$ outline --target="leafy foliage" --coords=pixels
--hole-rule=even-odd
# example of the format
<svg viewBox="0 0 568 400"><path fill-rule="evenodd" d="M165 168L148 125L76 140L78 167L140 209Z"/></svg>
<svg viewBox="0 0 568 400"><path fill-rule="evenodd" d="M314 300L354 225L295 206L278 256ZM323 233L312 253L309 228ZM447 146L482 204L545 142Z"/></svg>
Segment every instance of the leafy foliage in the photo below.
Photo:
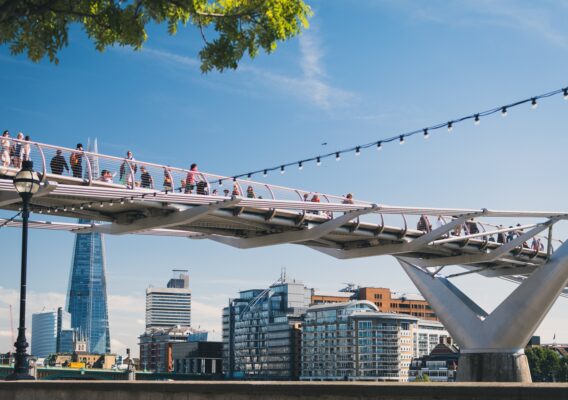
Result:
<svg viewBox="0 0 568 400"><path fill-rule="evenodd" d="M26 52L29 58L36 62L47 56L51 62L58 63L57 53L69 43L68 31L71 24L80 24L100 52L112 45L130 46L139 50L147 39L146 26L151 23L166 24L171 35L175 34L179 26L194 25L200 29L204 44L200 52L201 70L207 72L215 69L222 71L228 68L235 69L246 52L253 59L261 49L268 53L275 51L278 41L284 41L299 34L303 28L308 28L308 18L312 13L310 7L301 0L135 0L0 0L0 44L9 44L12 54L20 54ZM210 31L214 31L212 40L206 39Z"/></svg>
<svg viewBox="0 0 568 400"><path fill-rule="evenodd" d="M560 382L568 380L568 359L560 357L557 352L549 348L543 347L534 347L526 350L525 352L528 360L533 382Z"/></svg>
<svg viewBox="0 0 568 400"><path fill-rule="evenodd" d="M414 382L430 382L431 380L428 374L424 374L417 376Z"/></svg>

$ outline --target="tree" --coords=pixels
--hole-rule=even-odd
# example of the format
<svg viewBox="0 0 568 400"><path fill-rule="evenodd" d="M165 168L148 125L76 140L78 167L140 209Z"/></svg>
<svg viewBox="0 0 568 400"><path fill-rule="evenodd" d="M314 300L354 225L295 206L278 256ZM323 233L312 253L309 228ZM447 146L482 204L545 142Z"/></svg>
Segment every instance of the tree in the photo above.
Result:
<svg viewBox="0 0 568 400"><path fill-rule="evenodd" d="M431 380L428 374L420 374L422 375L418 375L414 381L415 382L430 382Z"/></svg>
<svg viewBox="0 0 568 400"><path fill-rule="evenodd" d="M8 44L13 55L25 53L36 63L47 56L51 62L58 63L57 53L69 43L68 31L71 24L80 24L100 52L112 45L129 46L139 50L147 39L146 26L151 23L166 24L170 35L174 35L180 25L192 24L199 28L204 45L199 54L203 71L235 69L246 52L253 59L261 49L268 53L275 51L278 41L284 41L299 34L303 28L308 28L308 18L312 13L310 7L301 0L105 0L0 0L0 44Z"/></svg>
<svg viewBox="0 0 568 400"><path fill-rule="evenodd" d="M562 373L561 360L557 352L549 348L543 347L534 347L526 350L526 355L528 360L532 378L534 382L545 382L558 381L563 379Z"/></svg>

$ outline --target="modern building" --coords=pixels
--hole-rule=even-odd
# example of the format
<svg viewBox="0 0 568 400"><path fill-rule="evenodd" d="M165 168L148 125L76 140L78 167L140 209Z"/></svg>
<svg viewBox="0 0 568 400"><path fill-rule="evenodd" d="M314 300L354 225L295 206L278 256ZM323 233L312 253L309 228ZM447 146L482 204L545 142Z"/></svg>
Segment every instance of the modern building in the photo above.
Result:
<svg viewBox="0 0 568 400"><path fill-rule="evenodd" d="M172 344L173 372L181 374L188 374L206 376L222 376L222 342L192 341L186 342L177 342Z"/></svg>
<svg viewBox="0 0 568 400"><path fill-rule="evenodd" d="M59 336L58 343L58 348L57 353L64 354L70 354L74 351L74 347L77 337L77 333L75 329L62 329Z"/></svg>
<svg viewBox="0 0 568 400"><path fill-rule="evenodd" d="M427 352L430 336L436 333L447 335L439 323L428 321L426 326L422 327L419 319L409 315L380 312L376 305L368 301L354 300L347 302L323 304L311 306L307 311L303 321L302 339L301 380L350 380L395 381L404 382L408 380L408 370L414 354ZM421 331L426 332L428 341L419 340ZM426 347L422 350L415 348L418 344Z"/></svg>
<svg viewBox="0 0 568 400"><path fill-rule="evenodd" d="M162 372L173 372L173 352L172 347L174 343L181 342L187 342L190 336L198 332L187 326L178 326L166 328L157 328L148 330L143 334L139 336L140 354L140 365L143 371Z"/></svg>
<svg viewBox="0 0 568 400"><path fill-rule="evenodd" d="M410 315L417 317L423 320L431 320L438 321L438 318L426 300L421 296L417 294L400 293L394 292L387 288L365 287L360 287L354 284L349 284L349 286L338 293L328 294L316 292L312 292L312 305L336 302L347 302L353 300L364 300L369 301L375 304L380 312L391 313L398 313Z"/></svg>
<svg viewBox="0 0 568 400"><path fill-rule="evenodd" d="M72 269L70 274L66 309L71 315L71 327L75 329L79 335L86 337L88 341L89 353L100 354L110 353L110 340L106 283L105 258L103 235L96 233L76 233L73 255ZM98 161L95 157L91 157L90 162L96 177L98 171ZM95 139L92 146L88 144L88 150L97 153L97 143ZM79 223L91 223L90 220L80 219Z"/></svg>
<svg viewBox="0 0 568 400"><path fill-rule="evenodd" d="M167 284L167 288L161 288L149 287L146 291L146 329L149 330L159 328L168 328L176 326L191 326L191 292L189 288L189 275L187 270L173 270L174 276Z"/></svg>
<svg viewBox="0 0 568 400"><path fill-rule="evenodd" d="M241 291L237 299L230 300L229 305L223 309L223 369L225 376L231 379L252 379L287 380L298 379L300 350L299 341L299 324L310 303L311 290L302 283L283 277L267 289L253 289Z"/></svg>
<svg viewBox="0 0 568 400"><path fill-rule="evenodd" d="M451 382L456 380L459 356L460 352L458 347L454 345L451 337L440 337L440 341L428 355L413 359L411 365L409 372L409 381L423 380L426 375L431 382Z"/></svg>
<svg viewBox="0 0 568 400"><path fill-rule="evenodd" d="M58 352L58 344L61 331L70 327L70 315L60 307L57 311L45 311L38 313L32 314L32 326L31 349L31 354L39 358L43 358Z"/></svg>

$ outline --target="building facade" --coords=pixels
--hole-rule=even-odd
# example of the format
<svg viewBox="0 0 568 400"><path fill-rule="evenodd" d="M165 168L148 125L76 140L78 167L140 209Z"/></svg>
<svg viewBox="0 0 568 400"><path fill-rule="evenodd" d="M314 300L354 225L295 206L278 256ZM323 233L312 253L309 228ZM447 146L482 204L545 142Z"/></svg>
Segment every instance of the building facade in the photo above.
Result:
<svg viewBox="0 0 568 400"><path fill-rule="evenodd" d="M182 342L173 343L172 347L173 369L173 373L207 376L222 376L222 342L192 341Z"/></svg>
<svg viewBox="0 0 568 400"><path fill-rule="evenodd" d="M174 270L174 278L170 279L166 288L159 288L149 287L146 291L146 329L169 328L175 326L191 326L191 292L189 288L189 276L187 270Z"/></svg>
<svg viewBox="0 0 568 400"><path fill-rule="evenodd" d="M408 371L414 354L428 351L428 341L424 343L418 340L421 329L434 336L434 324L441 328L441 324L429 321L425 327L421 327L421 323L418 318L409 315L380 312L372 302L352 300L348 302L323 304L313 306L308 309L304 318L302 334L301 380L363 380L404 382L408 380ZM414 348L421 344L427 347L423 349ZM448 335L442 328L438 333Z"/></svg>
<svg viewBox="0 0 568 400"><path fill-rule="evenodd" d="M58 352L58 345L61 331L70 327L70 314L66 312L61 307L56 311L48 311L32 314L32 326L31 349L31 353L37 357L43 358Z"/></svg>
<svg viewBox="0 0 568 400"><path fill-rule="evenodd" d="M143 334L139 336L140 354L140 366L144 371L161 372L173 372L173 344L180 342L187 342L189 337L196 332L192 328L185 326L177 326L166 328L157 328L148 330Z"/></svg>
<svg viewBox="0 0 568 400"><path fill-rule="evenodd" d="M429 354L413 359L411 365L409 372L409 381L424 380L427 375L429 381L436 382L451 382L456 380L457 371L460 352L458 347L455 345L450 337L440 337L439 342L432 350Z"/></svg>
<svg viewBox="0 0 568 400"><path fill-rule="evenodd" d="M223 309L223 368L225 376L231 379L256 379L289 380L298 379L300 353L298 324L309 306L311 291L301 283L283 278L266 289L255 289L240 291L239 298L231 300L229 306Z"/></svg>
<svg viewBox="0 0 568 400"><path fill-rule="evenodd" d="M89 353L100 354L111 353L107 298L105 262L103 236L98 233L88 233L86 234L76 234L72 267L67 298L67 310L71 315L71 326L81 335L87 338L89 347ZM90 223L90 220L79 220L79 223Z"/></svg>

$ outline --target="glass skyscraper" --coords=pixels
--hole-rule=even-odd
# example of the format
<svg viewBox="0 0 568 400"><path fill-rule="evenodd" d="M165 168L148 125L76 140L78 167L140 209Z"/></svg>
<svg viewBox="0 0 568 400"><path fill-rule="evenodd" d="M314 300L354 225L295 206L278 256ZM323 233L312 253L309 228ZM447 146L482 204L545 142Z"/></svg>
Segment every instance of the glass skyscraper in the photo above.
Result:
<svg viewBox="0 0 568 400"><path fill-rule="evenodd" d="M100 233L88 233L84 234L76 234L72 267L69 280L69 286L67 298L67 310L71 315L71 327L77 331L78 335L87 339L89 352L97 354L110 353L110 340L108 314L104 249L103 238ZM98 160L91 160L94 171L98 171ZM90 224L90 220L79 219L79 223ZM96 139L92 151L97 152Z"/></svg>

